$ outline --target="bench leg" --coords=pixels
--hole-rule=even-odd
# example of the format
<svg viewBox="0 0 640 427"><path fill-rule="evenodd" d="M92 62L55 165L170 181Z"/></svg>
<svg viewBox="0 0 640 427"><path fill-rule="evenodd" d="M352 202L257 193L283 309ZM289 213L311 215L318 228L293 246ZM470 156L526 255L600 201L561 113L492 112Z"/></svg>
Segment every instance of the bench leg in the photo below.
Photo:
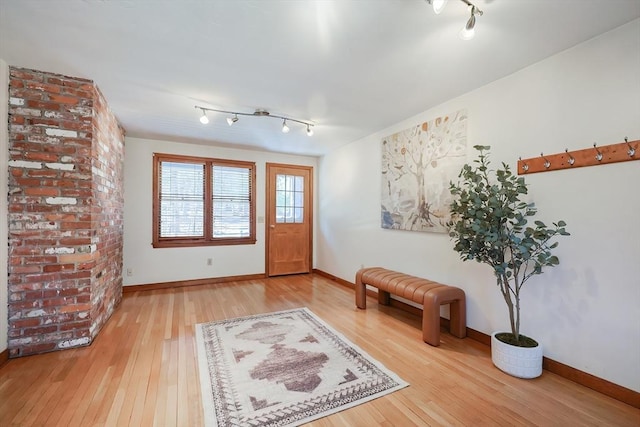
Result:
<svg viewBox="0 0 640 427"><path fill-rule="evenodd" d="M356 306L361 309L366 309L366 285L362 283L361 276L361 271L356 274L355 292L356 296Z"/></svg>
<svg viewBox="0 0 640 427"><path fill-rule="evenodd" d="M423 337L423 341L433 346L439 346L440 342L440 304L427 304L426 301L423 307L422 329Z"/></svg>
<svg viewBox="0 0 640 427"><path fill-rule="evenodd" d="M445 289L440 288L426 292L423 304L423 337L424 341L434 346L439 346L440 330L440 306L443 304L450 304L450 333L455 336L461 338L466 337L466 302L465 295L459 289L451 288Z"/></svg>
<svg viewBox="0 0 640 427"><path fill-rule="evenodd" d="M458 300L455 300L450 303L450 333L455 336L459 338L466 338L466 302L463 298Z"/></svg>
<svg viewBox="0 0 640 427"><path fill-rule="evenodd" d="M390 305L390 294L389 292L378 289L378 301L380 305L384 305L386 306Z"/></svg>

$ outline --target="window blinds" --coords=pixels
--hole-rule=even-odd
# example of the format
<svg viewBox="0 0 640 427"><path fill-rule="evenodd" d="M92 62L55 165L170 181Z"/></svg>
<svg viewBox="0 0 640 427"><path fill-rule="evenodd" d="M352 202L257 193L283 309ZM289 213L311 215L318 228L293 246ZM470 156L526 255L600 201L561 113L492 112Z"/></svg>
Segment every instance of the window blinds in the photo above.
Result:
<svg viewBox="0 0 640 427"><path fill-rule="evenodd" d="M204 164L169 162L161 162L160 175L160 219L159 224L161 237L204 237Z"/></svg>

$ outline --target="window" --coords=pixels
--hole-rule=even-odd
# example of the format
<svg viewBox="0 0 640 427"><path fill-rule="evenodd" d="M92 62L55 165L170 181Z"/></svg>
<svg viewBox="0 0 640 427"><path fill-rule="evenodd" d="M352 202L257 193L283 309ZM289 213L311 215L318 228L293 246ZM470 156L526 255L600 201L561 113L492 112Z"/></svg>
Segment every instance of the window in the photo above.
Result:
<svg viewBox="0 0 640 427"><path fill-rule="evenodd" d="M276 177L276 223L304 223L303 218L304 182L304 177L300 176L277 174Z"/></svg>
<svg viewBox="0 0 640 427"><path fill-rule="evenodd" d="M153 247L164 247L247 244L255 244L255 163L247 162L161 154L155 153L154 159Z"/></svg>

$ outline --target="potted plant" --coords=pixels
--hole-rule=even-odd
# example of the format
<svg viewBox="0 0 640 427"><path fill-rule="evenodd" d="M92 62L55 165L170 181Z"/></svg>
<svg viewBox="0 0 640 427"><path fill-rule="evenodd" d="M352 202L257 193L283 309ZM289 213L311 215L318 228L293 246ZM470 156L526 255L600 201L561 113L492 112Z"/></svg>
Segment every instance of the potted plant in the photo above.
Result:
<svg viewBox="0 0 640 427"><path fill-rule="evenodd" d="M463 261L472 260L489 265L493 269L498 287L507 305L512 332L500 332L492 334L492 360L497 367L512 375L525 378L534 378L542 373L542 346L533 339L520 333L521 288L530 278L543 272L543 267L552 267L559 264L559 259L551 252L559 243L550 241L556 236L565 236L570 234L565 230L566 222L560 221L550 226L536 220L533 227L528 225L528 219L536 214L535 204L520 199L529 192L524 177L515 177L507 164L502 163L502 168L493 171L489 169L488 146L473 146L480 153L473 166L466 164L461 170L458 183L450 182L450 192L455 197L450 206L452 218L448 225L449 235L455 242L454 250L458 252ZM523 353L524 360L516 360L517 353Z"/></svg>

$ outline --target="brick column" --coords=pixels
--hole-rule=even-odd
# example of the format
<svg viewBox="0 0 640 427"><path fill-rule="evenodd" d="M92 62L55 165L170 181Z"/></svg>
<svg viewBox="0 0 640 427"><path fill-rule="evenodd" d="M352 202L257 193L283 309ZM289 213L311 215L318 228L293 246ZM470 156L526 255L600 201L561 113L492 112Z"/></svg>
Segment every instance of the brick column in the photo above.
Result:
<svg viewBox="0 0 640 427"><path fill-rule="evenodd" d="M14 357L90 344L122 298L122 237L124 132L109 109L101 93L92 81L32 70L10 68L9 105L9 354Z"/></svg>

